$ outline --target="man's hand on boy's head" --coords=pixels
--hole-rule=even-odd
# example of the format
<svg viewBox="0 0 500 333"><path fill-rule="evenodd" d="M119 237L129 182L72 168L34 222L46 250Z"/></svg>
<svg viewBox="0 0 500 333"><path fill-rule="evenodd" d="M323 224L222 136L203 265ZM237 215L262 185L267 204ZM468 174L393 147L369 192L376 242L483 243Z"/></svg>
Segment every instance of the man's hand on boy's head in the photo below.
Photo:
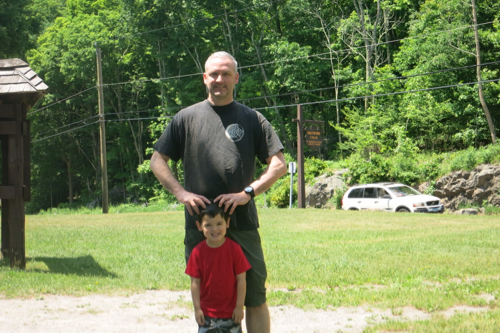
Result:
<svg viewBox="0 0 500 333"><path fill-rule="evenodd" d="M193 215L194 213L199 214L200 212L199 206L203 209L206 208L206 204L210 204L210 200L203 196L190 192L184 190L181 195L180 194L177 198L181 204L184 204L188 211L190 215Z"/></svg>
<svg viewBox="0 0 500 333"><path fill-rule="evenodd" d="M243 306L239 307L240 306L236 306L233 312L232 319L234 323L239 324L241 323L244 317L244 310Z"/></svg>
<svg viewBox="0 0 500 333"><path fill-rule="evenodd" d="M238 205L244 205L250 201L250 196L243 191L242 192L236 193L222 194L217 197L214 201L215 202L219 202L219 207L225 206L224 207L224 211L227 212L229 208L229 214L232 214Z"/></svg>

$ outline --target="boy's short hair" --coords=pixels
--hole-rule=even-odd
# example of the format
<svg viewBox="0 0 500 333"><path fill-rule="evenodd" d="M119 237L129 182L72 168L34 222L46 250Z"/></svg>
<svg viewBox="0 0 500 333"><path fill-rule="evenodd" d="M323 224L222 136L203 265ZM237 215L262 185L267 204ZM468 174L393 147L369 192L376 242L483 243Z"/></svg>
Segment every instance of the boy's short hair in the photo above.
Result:
<svg viewBox="0 0 500 333"><path fill-rule="evenodd" d="M224 207L219 207L218 203L212 203L208 205L207 205L205 209L202 209L199 215L198 216L198 221L201 225L203 218L203 217L207 216L211 218L213 218L217 216L217 215L221 215L226 222L227 222L229 217L229 213L224 211Z"/></svg>

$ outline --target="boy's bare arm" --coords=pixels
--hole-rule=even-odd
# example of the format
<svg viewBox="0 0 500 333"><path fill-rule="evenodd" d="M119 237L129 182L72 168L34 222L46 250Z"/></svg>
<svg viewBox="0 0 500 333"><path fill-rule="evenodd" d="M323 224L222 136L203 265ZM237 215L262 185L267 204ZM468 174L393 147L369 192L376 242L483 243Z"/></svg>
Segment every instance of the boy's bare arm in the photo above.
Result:
<svg viewBox="0 0 500 333"><path fill-rule="evenodd" d="M244 273L239 274L236 276L237 284L237 297L236 306L233 312L233 314L232 318L235 324L236 323L241 323L244 317L244 304L246 292L246 272L242 272Z"/></svg>
<svg viewBox="0 0 500 333"><path fill-rule="evenodd" d="M201 308L200 301L200 279L195 278L191 277L191 291L193 304L195 312L195 318L198 324L198 325L203 326L205 323L204 314Z"/></svg>

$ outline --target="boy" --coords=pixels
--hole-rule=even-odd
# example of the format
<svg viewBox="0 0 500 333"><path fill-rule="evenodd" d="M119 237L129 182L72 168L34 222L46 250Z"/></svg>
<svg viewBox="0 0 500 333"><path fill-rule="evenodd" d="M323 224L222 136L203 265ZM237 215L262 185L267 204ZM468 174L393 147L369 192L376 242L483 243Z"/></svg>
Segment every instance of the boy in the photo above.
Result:
<svg viewBox="0 0 500 333"><path fill-rule="evenodd" d="M251 268L239 245L225 236L230 223L229 213L224 212L224 208L212 203L202 210L196 223L199 231L203 232L206 239L193 249L189 259L185 273L191 277L191 290L196 320L199 326L199 333L218 332L241 333L241 322L244 316L244 304L246 289L246 271Z"/></svg>

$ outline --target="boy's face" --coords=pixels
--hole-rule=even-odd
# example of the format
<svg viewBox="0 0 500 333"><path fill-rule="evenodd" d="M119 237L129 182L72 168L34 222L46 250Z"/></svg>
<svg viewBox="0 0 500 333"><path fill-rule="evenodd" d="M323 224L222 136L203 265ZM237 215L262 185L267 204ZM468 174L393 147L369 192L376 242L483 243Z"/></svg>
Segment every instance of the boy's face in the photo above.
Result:
<svg viewBox="0 0 500 333"><path fill-rule="evenodd" d="M229 226L229 218L227 223L222 216L219 214L212 218L206 215L202 219L202 223L196 222L199 230L202 231L207 240L207 244L212 247L216 247L220 246L224 243L226 232L226 230Z"/></svg>

